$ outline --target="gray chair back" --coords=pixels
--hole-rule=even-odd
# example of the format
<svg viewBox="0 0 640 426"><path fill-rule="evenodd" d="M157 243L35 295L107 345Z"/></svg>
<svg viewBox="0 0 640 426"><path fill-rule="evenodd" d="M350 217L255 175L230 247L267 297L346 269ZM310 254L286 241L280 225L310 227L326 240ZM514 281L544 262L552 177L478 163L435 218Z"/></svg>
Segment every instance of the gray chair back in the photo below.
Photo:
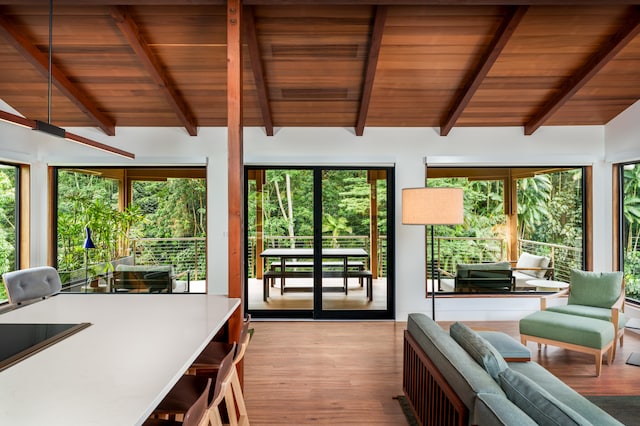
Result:
<svg viewBox="0 0 640 426"><path fill-rule="evenodd" d="M2 275L5 285L10 304L18 305L24 302L40 299L59 293L61 289L61 281L56 269L49 266L43 266L20 270L5 273Z"/></svg>

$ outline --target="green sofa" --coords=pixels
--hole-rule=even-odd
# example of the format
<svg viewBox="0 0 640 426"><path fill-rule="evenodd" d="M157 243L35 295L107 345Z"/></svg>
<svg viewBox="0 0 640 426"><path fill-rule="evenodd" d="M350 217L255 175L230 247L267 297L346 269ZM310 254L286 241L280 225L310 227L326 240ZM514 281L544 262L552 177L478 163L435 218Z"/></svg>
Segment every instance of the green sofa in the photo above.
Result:
<svg viewBox="0 0 640 426"><path fill-rule="evenodd" d="M449 333L423 313L411 313L408 318L404 342L403 389L412 408L422 425L480 425L484 426L509 425L564 424L581 425L622 425L617 420L572 389L537 363L532 361L507 362L499 351L481 333L477 333L460 323L453 324ZM513 339L512 348L520 344Z"/></svg>

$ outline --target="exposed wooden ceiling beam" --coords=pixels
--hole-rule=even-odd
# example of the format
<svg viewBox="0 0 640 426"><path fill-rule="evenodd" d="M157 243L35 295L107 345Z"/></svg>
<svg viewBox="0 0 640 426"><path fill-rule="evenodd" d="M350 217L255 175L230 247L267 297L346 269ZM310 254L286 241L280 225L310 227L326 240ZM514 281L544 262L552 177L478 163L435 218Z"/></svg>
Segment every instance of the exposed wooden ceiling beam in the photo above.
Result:
<svg viewBox="0 0 640 426"><path fill-rule="evenodd" d="M543 106L524 127L524 131L525 135L531 135L580 89L584 86L611 60L630 42L640 33L640 6L634 6L630 13L623 19L623 23L619 30L600 47L575 74L566 79L554 96L546 102Z"/></svg>
<svg viewBox="0 0 640 426"><path fill-rule="evenodd" d="M267 136L273 136L274 132L273 123L266 83L264 76L264 71L258 42L255 22L255 18L252 7L244 7L244 17L245 31L252 70L258 98L258 102L260 107Z"/></svg>
<svg viewBox="0 0 640 426"><path fill-rule="evenodd" d="M375 10L374 22L371 36L369 52L367 60L361 98L356 126L356 135L361 136L363 135L369 108L381 45L382 38L384 31L387 13L387 6L378 6Z"/></svg>
<svg viewBox="0 0 640 426"><path fill-rule="evenodd" d="M120 30L127 39L131 47L144 67L168 102L171 108L187 131L192 136L197 136L197 123L191 112L182 97L178 94L172 81L169 75L163 71L163 67L146 42L140 33L137 25L125 7L111 7L111 14Z"/></svg>
<svg viewBox="0 0 640 426"><path fill-rule="evenodd" d="M463 85L461 90L449 109L448 114L441 123L440 130L440 136L447 136L468 104L515 31L528 9L528 6L514 6L509 8L486 51L475 69L471 71Z"/></svg>
<svg viewBox="0 0 640 426"><path fill-rule="evenodd" d="M113 120L102 113L83 91L69 81L65 74L54 64L51 65L51 74L52 84L86 115L98 125L108 136L115 136L115 124ZM28 38L24 36L4 14L0 14L0 32L7 40L27 61L31 63L38 72L48 79L49 77L49 60L48 55L43 54Z"/></svg>

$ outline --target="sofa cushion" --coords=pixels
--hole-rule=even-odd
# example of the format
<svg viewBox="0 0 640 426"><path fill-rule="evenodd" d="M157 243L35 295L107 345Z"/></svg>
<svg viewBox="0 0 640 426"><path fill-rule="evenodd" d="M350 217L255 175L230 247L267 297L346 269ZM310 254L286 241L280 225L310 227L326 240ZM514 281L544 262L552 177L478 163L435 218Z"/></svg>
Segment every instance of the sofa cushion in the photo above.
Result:
<svg viewBox="0 0 640 426"><path fill-rule="evenodd" d="M622 272L595 272L576 270L571 270L570 287L570 292L568 300L568 304L574 304L592 306L606 308L610 308L620 296L622 280L623 276Z"/></svg>
<svg viewBox="0 0 640 426"><path fill-rule="evenodd" d="M467 264L456 264L456 276L463 278L470 278L469 271L480 271L503 270L510 270L511 266L510 262L493 262L489 263Z"/></svg>
<svg viewBox="0 0 640 426"><path fill-rule="evenodd" d="M438 368L442 375L467 407L472 411L476 395L478 392L504 394L498 383L481 367L473 359L470 355L459 346L457 342L432 319L421 313L412 313L408 315L407 330L420 346L429 358Z"/></svg>
<svg viewBox="0 0 640 426"><path fill-rule="evenodd" d="M544 256L540 256L531 254L526 252L522 252L514 268L547 268L549 265L550 259ZM530 270L524 269L518 272L536 278L543 279L548 270Z"/></svg>
<svg viewBox="0 0 640 426"><path fill-rule="evenodd" d="M510 400L527 414L537 423L543 426L548 425L552 426L563 425L591 425L591 423L571 408L556 398L535 382L526 376L510 369L505 369L499 376L500 383L507 396Z"/></svg>
<svg viewBox="0 0 640 426"><path fill-rule="evenodd" d="M559 400L569 406L583 417L590 420L594 425L605 426L622 426L622 424L598 406L594 404L536 362L515 362L509 364L510 369L518 372L528 377L533 380L540 386Z"/></svg>
<svg viewBox="0 0 640 426"><path fill-rule="evenodd" d="M485 339L476 332L461 322L456 322L450 326L450 334L453 338L479 365L483 367L486 372L497 382L499 373L508 368L507 363L496 349Z"/></svg>
<svg viewBox="0 0 640 426"><path fill-rule="evenodd" d="M520 426L537 425L537 423L508 399L505 395L489 394L481 393L477 395L475 409L475 418L472 424L486 426L511 426L516 425Z"/></svg>

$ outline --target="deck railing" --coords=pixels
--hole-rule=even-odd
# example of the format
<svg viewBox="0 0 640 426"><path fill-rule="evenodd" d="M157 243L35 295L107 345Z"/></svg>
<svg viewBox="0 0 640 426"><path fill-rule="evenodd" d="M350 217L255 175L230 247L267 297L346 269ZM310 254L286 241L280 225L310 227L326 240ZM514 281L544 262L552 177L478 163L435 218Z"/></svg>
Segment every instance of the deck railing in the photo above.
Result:
<svg viewBox="0 0 640 426"><path fill-rule="evenodd" d="M132 253L134 260L134 264L141 265L173 265L175 274L179 275L189 272L191 280L204 280L206 276L206 239L203 237L192 237L190 238L143 238L137 239L132 242Z"/></svg>
<svg viewBox="0 0 640 426"><path fill-rule="evenodd" d="M446 271L455 272L455 264L460 263L473 263L492 262L507 260L506 253L506 240L502 238L443 237L434 237L437 266ZM582 248L518 239L518 253L526 252L531 254L549 257L554 270L554 276L556 280L568 282L570 278L570 269L582 269ZM430 256L429 238L427 239L427 252Z"/></svg>

